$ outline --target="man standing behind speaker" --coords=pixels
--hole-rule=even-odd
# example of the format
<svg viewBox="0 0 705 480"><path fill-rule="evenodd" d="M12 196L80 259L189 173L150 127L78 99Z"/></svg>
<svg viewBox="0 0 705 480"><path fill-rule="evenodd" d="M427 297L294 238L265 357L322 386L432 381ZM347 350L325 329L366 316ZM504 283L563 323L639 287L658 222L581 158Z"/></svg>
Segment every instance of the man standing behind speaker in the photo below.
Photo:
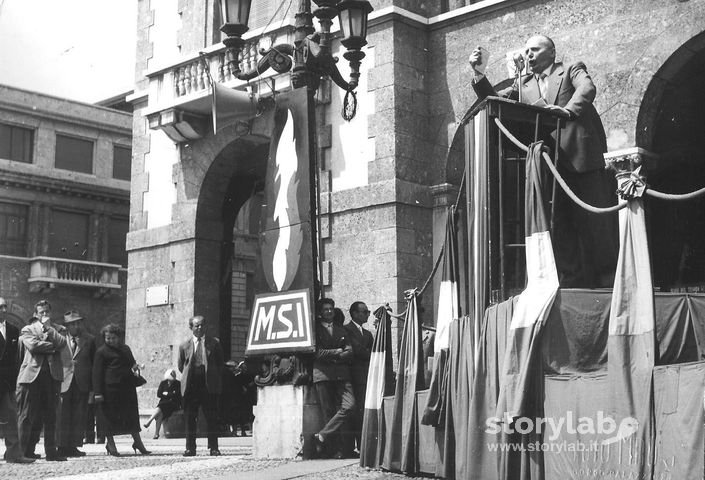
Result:
<svg viewBox="0 0 705 480"><path fill-rule="evenodd" d="M78 450L83 441L89 396L92 391L92 375L93 361L96 350L94 337L83 330L83 318L78 311L73 310L64 313L64 324L68 330L67 341L67 347L61 350L64 373L64 378L62 382L57 415L57 445L59 454L68 457L77 457L84 456L85 452Z"/></svg>
<svg viewBox="0 0 705 480"><path fill-rule="evenodd" d="M194 335L179 346L178 368L182 375L181 385L185 419L186 449L182 456L196 456L196 448L197 420L199 407L203 408L208 432L208 448L211 456L220 456L218 445L218 400L222 390L222 374L224 366L223 352L218 339L205 335L205 321L203 316L194 316L189 319L189 327Z"/></svg>

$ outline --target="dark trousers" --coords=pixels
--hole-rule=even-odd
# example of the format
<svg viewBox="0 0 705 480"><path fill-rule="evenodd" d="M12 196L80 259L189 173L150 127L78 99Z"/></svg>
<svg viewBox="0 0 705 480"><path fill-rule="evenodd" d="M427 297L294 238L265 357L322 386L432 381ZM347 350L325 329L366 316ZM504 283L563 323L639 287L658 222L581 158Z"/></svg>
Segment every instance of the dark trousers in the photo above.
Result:
<svg viewBox="0 0 705 480"><path fill-rule="evenodd" d="M318 433L323 437L325 442L331 447L335 446L337 449L342 451L345 447L342 435L349 421L353 418L355 411L355 399L351 381L322 381L315 383L316 391L326 424Z"/></svg>
<svg viewBox="0 0 705 480"><path fill-rule="evenodd" d="M0 419L3 423L0 426L0 430L3 434L6 448L5 455L6 460L16 459L23 456L23 452L21 448L18 435L17 408L14 391L0 392Z"/></svg>
<svg viewBox="0 0 705 480"><path fill-rule="evenodd" d="M84 392L79 389L74 379L66 392L60 394L57 415L56 440L57 446L63 448L80 447L83 443L85 428L85 421L88 402L88 392Z"/></svg>
<svg viewBox="0 0 705 480"><path fill-rule="evenodd" d="M103 443L105 436L104 428L100 419L100 415L96 415L96 405L93 403L88 403L86 410L85 425L85 443Z"/></svg>
<svg viewBox="0 0 705 480"><path fill-rule="evenodd" d="M37 378L30 384L20 383L17 387L18 429L20 445L25 455L33 453L42 427L44 428L44 439L45 451L48 456L56 453L55 433L56 415L60 383L52 377L48 367L42 367Z"/></svg>
<svg viewBox="0 0 705 480"><path fill-rule="evenodd" d="M592 213L575 204L557 184L556 198L554 208L554 228L551 234L553 243L560 283L562 288L581 287L586 288L609 287L613 285L619 246L617 213L602 214ZM566 182L578 197L587 203L596 207L607 207L616 204L616 183L613 175L603 169L582 173L560 172Z"/></svg>
<svg viewBox="0 0 705 480"><path fill-rule="evenodd" d="M356 444L358 451L361 451L361 435L364 413L364 407L366 392L366 383L354 383L353 388L355 399L355 405L354 414L350 422L352 434Z"/></svg>
<svg viewBox="0 0 705 480"><path fill-rule="evenodd" d="M208 449L218 449L218 395L210 394L207 390L205 378L205 369L202 367L195 367L189 372L188 385L183 400L185 422L186 450L196 450L197 420L199 408L203 409L204 414L206 421L208 444Z"/></svg>

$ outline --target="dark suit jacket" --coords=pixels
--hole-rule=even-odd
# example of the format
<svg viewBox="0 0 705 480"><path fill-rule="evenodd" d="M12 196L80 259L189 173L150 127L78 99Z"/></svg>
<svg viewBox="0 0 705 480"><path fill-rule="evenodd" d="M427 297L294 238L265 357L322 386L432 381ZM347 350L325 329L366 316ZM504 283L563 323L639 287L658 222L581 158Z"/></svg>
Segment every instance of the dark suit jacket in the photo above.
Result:
<svg viewBox="0 0 705 480"><path fill-rule="evenodd" d="M61 351L64 374L64 377L61 388L61 393L67 392L71 385L72 380L76 379L76 384L80 392L90 392L92 389L92 368L96 350L95 337L83 331L77 340L77 348L72 354L70 344L70 335L67 335L67 346Z"/></svg>
<svg viewBox="0 0 705 480"><path fill-rule="evenodd" d="M52 377L58 381L63 380L63 369L60 351L67 345L65 337L52 327L45 331L41 322L37 321L22 328L19 339L22 345L23 357L18 376L18 383L31 384L38 376L42 365L47 361Z"/></svg>
<svg viewBox="0 0 705 480"><path fill-rule="evenodd" d="M317 349L313 366L313 382L332 381L351 381L350 368L350 364L353 355L353 351L345 328L333 323L333 335L329 334L327 329L317 322L316 327L316 345ZM336 353L339 348L343 349L343 353Z"/></svg>
<svg viewBox="0 0 705 480"><path fill-rule="evenodd" d="M130 348L125 344L114 347L105 344L96 350L93 364L92 377L92 386L95 394L104 394L112 389L105 387L119 385L124 381L133 377L132 367L137 364Z"/></svg>
<svg viewBox="0 0 705 480"><path fill-rule="evenodd" d="M0 339L0 394L15 391L19 367L18 344L19 346L19 330L13 325L6 321L6 339Z"/></svg>
<svg viewBox="0 0 705 480"><path fill-rule="evenodd" d="M350 370L351 371L352 381L354 385L366 385L370 359L374 339L371 333L362 327L362 334L359 329L352 322L344 325L353 350L353 357Z"/></svg>
<svg viewBox="0 0 705 480"><path fill-rule="evenodd" d="M567 66L562 63L556 63L551 74L546 78L547 82L546 103L565 107L576 115L565 123L565 127L561 129L561 158L565 161L559 163L572 171L581 173L605 168L603 153L607 151L605 131L599 116L592 103L595 97L596 90L583 62L578 62ZM471 84L479 98L494 95L518 100L518 87L516 83L509 88L496 92L485 76L480 81ZM533 104L540 99L538 83L533 74L521 77L523 103Z"/></svg>
<svg viewBox="0 0 705 480"><path fill-rule="evenodd" d="M213 337L204 336L204 346L206 357L206 387L209 394L220 394L222 391L222 373L224 366L224 355L218 339ZM182 373L181 388L182 396L186 395L189 384L188 380L191 366L192 356L194 352L193 343L193 336L179 346L178 369Z"/></svg>

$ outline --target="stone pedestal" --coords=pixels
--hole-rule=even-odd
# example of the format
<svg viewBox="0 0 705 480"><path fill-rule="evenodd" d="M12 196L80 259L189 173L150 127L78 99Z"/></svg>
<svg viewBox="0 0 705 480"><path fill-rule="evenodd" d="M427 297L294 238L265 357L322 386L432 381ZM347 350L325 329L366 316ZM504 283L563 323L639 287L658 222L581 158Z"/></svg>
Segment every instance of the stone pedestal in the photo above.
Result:
<svg viewBox="0 0 705 480"><path fill-rule="evenodd" d="M254 406L253 443L253 455L257 458L294 458L302 448L304 388L291 385L274 385L272 386L258 387L257 405Z"/></svg>
<svg viewBox="0 0 705 480"><path fill-rule="evenodd" d="M308 385L296 386L289 384L258 387L258 394L257 403L254 407L255 420L253 426L253 455L257 458L293 458L301 454L304 459L311 458L312 445L308 441L304 446L304 439L308 439L322 427L322 418L313 387Z"/></svg>

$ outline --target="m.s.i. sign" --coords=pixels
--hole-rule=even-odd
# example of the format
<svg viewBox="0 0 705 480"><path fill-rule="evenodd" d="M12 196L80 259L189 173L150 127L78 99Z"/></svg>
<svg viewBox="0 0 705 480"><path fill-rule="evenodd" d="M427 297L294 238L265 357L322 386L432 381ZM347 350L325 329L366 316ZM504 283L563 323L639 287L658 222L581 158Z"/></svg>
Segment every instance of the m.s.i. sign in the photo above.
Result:
<svg viewBox="0 0 705 480"><path fill-rule="evenodd" d="M309 290L302 290L256 295L248 336L246 355L271 353L277 351L313 351L311 311Z"/></svg>
<svg viewBox="0 0 705 480"><path fill-rule="evenodd" d="M311 159L314 143L308 119L313 105L306 90L302 88L277 95L274 111L274 119L265 177L259 239L261 268L266 285L259 285L252 312L245 355L253 355L279 352L308 351L315 351L315 338L312 334L313 329L311 302L316 283L316 236L312 196L315 183L312 177Z"/></svg>

